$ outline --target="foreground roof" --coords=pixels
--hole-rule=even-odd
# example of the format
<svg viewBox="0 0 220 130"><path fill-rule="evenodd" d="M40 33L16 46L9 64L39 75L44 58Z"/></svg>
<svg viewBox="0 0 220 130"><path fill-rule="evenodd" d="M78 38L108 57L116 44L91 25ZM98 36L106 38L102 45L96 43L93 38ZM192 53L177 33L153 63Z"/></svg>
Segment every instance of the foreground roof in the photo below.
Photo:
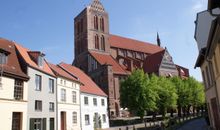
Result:
<svg viewBox="0 0 220 130"><path fill-rule="evenodd" d="M15 44L15 45L18 51L22 57L24 61L25 61L27 65L35 69L50 75L52 76L56 76L54 74L47 63L47 62L44 58L44 63L42 68L37 65L38 64L34 62L31 58L28 52L31 52L29 49L25 48L20 45L16 43ZM35 51L34 53L36 53Z"/></svg>
<svg viewBox="0 0 220 130"><path fill-rule="evenodd" d="M110 35L109 40L110 46L112 47L124 49L140 52L146 53L148 54L152 54L160 51L164 49L158 46L150 43L149 43L136 40L132 39L119 36L114 35Z"/></svg>
<svg viewBox="0 0 220 130"><path fill-rule="evenodd" d="M79 81L83 84L80 88L80 90L81 92L100 96L104 96L108 97L107 96L96 84L92 79L81 70L78 68L69 64L64 63L60 63L59 66L61 66L63 69L69 73L72 73L70 74L74 75L79 78Z"/></svg>
<svg viewBox="0 0 220 130"><path fill-rule="evenodd" d="M3 69L4 75L11 76L9 77L13 76L12 77L16 76L18 78L25 79L23 80L28 80L29 77L23 72L21 67L19 61L18 57L16 53L16 49L14 43L14 42L4 39L0 38L0 46L1 52L3 51L8 54L7 64L5 64L3 65ZM1 71L1 67L0 69Z"/></svg>
<svg viewBox="0 0 220 130"><path fill-rule="evenodd" d="M116 74L121 74L125 75L127 74L126 72L118 62L116 61L115 60L111 55L102 53L95 52L91 52L91 50L89 53L102 65L111 65L113 69L113 73Z"/></svg>

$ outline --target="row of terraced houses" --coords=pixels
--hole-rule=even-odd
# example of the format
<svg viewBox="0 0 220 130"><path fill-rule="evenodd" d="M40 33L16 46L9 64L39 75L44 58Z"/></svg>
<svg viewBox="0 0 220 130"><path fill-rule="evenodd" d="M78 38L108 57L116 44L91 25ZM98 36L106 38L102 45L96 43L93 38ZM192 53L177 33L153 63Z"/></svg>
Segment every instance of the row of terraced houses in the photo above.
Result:
<svg viewBox="0 0 220 130"><path fill-rule="evenodd" d="M71 65L65 63L61 63L58 65L51 64L46 61L42 52L38 51L32 51L14 42L4 39L0 39L0 61L1 65L0 88L0 104L1 108L0 115L0 122L2 122L1 129L4 130L58 130L91 130L95 128L109 128L109 123L107 107L107 95L83 72L79 69Z"/></svg>

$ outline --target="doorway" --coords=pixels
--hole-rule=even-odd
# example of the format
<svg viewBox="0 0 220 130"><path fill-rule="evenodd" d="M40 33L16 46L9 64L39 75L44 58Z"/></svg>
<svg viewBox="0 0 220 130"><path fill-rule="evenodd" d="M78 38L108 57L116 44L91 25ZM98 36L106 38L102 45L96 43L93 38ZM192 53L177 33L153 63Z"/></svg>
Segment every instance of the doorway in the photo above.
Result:
<svg viewBox="0 0 220 130"><path fill-rule="evenodd" d="M63 112L62 110L61 115L61 130L66 130L66 112Z"/></svg>

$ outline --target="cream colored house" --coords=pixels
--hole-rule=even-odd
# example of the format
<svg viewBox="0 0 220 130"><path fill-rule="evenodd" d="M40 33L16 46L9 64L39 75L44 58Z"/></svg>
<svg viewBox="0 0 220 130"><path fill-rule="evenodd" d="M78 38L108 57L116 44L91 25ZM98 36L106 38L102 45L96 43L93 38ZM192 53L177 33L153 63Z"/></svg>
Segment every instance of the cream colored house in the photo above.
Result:
<svg viewBox="0 0 220 130"><path fill-rule="evenodd" d="M63 70L61 66L57 65L50 64L50 66L53 71L57 77L57 94L58 100L57 98L58 106L58 130L81 130L81 126L80 111L80 87L81 83L79 82L77 78Z"/></svg>
<svg viewBox="0 0 220 130"><path fill-rule="evenodd" d="M199 51L199 55L196 63L196 67L200 67L202 73L203 79L205 86L205 91L208 110L210 122L211 127L217 130L220 130L220 39L220 11L219 6L220 8L220 2L215 0L209 0L208 9L208 10L198 13L197 16L196 25L195 38L197 42Z"/></svg>
<svg viewBox="0 0 220 130"><path fill-rule="evenodd" d="M26 130L27 128L27 95L28 85L27 87L28 76L22 72L16 51L15 45L10 41L4 39L0 39L0 123L1 121L0 129L3 130Z"/></svg>

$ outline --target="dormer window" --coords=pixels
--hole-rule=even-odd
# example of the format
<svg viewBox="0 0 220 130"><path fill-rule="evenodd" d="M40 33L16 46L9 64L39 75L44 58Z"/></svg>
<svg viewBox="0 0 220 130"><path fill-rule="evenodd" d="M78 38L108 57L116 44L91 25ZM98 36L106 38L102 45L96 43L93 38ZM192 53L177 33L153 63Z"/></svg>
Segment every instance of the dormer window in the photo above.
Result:
<svg viewBox="0 0 220 130"><path fill-rule="evenodd" d="M4 53L0 53L0 64L7 64L7 55Z"/></svg>
<svg viewBox="0 0 220 130"><path fill-rule="evenodd" d="M43 64L44 58L41 54L39 57L38 55L38 65L39 67L43 67Z"/></svg>
<svg viewBox="0 0 220 130"><path fill-rule="evenodd" d="M35 62L38 67L43 68L44 62L44 56L46 55L39 51L29 51L28 53L31 59Z"/></svg>

